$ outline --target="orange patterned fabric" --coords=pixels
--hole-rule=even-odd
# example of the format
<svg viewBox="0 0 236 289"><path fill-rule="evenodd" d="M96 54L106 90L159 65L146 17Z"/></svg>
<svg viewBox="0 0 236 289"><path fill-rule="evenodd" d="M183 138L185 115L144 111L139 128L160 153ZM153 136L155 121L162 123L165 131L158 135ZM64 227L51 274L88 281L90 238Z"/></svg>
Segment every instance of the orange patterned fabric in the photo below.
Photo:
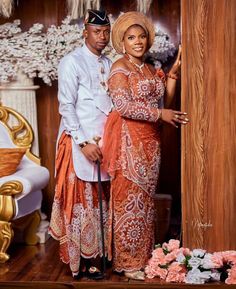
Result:
<svg viewBox="0 0 236 289"><path fill-rule="evenodd" d="M0 161L1 159L0 166L0 177L8 176L14 174L16 171L26 151L26 149L24 148L0 148Z"/></svg>
<svg viewBox="0 0 236 289"><path fill-rule="evenodd" d="M158 107L160 99L163 95L165 90L164 79L164 74L159 71L149 79L139 72L132 72L121 69L117 69L112 72L108 82L110 94L114 103L115 109L108 118L105 129L103 150L104 158L103 166L112 175L109 214L109 259L113 258L113 267L117 272L138 270L144 268L153 248L154 242L154 202L153 195L155 194L159 174L160 158L160 141L158 127L159 112Z"/></svg>
<svg viewBox="0 0 236 289"><path fill-rule="evenodd" d="M72 157L71 137L63 133L59 141L56 159L56 186L49 231L53 238L60 241L60 257L63 262L68 264L69 262L71 271L75 274L79 273L81 257L87 259L91 259L97 256L102 256L101 231L100 228L100 215L98 199L97 183L86 182L78 179L74 171ZM109 182L103 182L103 210L105 234L105 240L107 240L107 206L109 190Z"/></svg>

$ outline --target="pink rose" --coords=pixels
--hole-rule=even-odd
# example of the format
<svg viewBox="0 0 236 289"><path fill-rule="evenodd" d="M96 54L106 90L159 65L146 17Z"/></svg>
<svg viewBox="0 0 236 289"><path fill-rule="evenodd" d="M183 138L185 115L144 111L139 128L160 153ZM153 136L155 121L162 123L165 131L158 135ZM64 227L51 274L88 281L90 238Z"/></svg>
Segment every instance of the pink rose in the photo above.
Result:
<svg viewBox="0 0 236 289"><path fill-rule="evenodd" d="M168 250L170 252L174 250L175 249L179 249L180 242L179 240L171 239L170 239L168 243L163 243L162 248Z"/></svg>
<svg viewBox="0 0 236 289"><path fill-rule="evenodd" d="M223 251L225 252L221 252L223 257L223 259L225 263L229 263L233 265L235 265L236 263L236 251Z"/></svg>
<svg viewBox="0 0 236 289"><path fill-rule="evenodd" d="M221 252L216 252L212 254L211 259L211 260L213 264L213 268L219 268L223 266L223 257Z"/></svg>
<svg viewBox="0 0 236 289"><path fill-rule="evenodd" d="M184 281L186 274L187 271L185 267L177 262L174 262L169 266L168 271L168 276L167 274L166 282L180 282L178 283L184 282Z"/></svg>
<svg viewBox="0 0 236 289"><path fill-rule="evenodd" d="M230 269L226 270L228 271L228 277L225 281L226 284L236 284L236 265L234 266Z"/></svg>
<svg viewBox="0 0 236 289"><path fill-rule="evenodd" d="M186 256L190 255L191 252L189 248L186 248L182 247L179 249L179 253L181 253L185 256Z"/></svg>
<svg viewBox="0 0 236 289"><path fill-rule="evenodd" d="M154 267L153 264L151 265L149 265L145 267L145 273L147 278L151 279L155 277L160 277L161 279L165 280L165 279L167 275L167 269L160 268L160 267L155 265Z"/></svg>
<svg viewBox="0 0 236 289"><path fill-rule="evenodd" d="M179 249L174 249L174 250L166 255L165 254L165 259L166 263L169 263L175 260L176 260L177 256L179 252Z"/></svg>
<svg viewBox="0 0 236 289"><path fill-rule="evenodd" d="M155 271L157 277L158 276L163 280L165 280L168 272L167 269L160 268L158 265L158 269L157 267Z"/></svg>
<svg viewBox="0 0 236 289"><path fill-rule="evenodd" d="M155 249L152 253L152 258L157 259L161 259L165 258L165 255L162 248L159 248Z"/></svg>
<svg viewBox="0 0 236 289"><path fill-rule="evenodd" d="M155 263L158 264L165 265L166 263L165 259L165 255L162 248L159 248L155 249L152 253L152 258L150 260Z"/></svg>
<svg viewBox="0 0 236 289"><path fill-rule="evenodd" d="M145 271L144 269L147 278L152 279L155 277L155 271L153 266L152 265L148 265L145 267Z"/></svg>

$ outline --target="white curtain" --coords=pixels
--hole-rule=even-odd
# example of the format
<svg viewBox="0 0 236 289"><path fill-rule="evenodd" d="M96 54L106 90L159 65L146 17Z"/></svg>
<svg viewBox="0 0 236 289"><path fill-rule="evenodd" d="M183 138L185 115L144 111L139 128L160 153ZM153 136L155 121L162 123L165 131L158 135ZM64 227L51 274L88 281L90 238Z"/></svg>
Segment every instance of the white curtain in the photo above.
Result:
<svg viewBox="0 0 236 289"><path fill-rule="evenodd" d="M13 1L15 0L0 0L0 17L1 15L7 18L9 18L11 15L13 8Z"/></svg>
<svg viewBox="0 0 236 289"><path fill-rule="evenodd" d="M151 4L152 4L152 0L136 0L137 2L137 11L141 12L145 14L149 12Z"/></svg>
<svg viewBox="0 0 236 289"><path fill-rule="evenodd" d="M99 10L101 5L100 5L101 0L67 0L68 10L68 14L71 15L72 19L76 19L79 18L84 17L84 15L88 8L89 9L94 9Z"/></svg>

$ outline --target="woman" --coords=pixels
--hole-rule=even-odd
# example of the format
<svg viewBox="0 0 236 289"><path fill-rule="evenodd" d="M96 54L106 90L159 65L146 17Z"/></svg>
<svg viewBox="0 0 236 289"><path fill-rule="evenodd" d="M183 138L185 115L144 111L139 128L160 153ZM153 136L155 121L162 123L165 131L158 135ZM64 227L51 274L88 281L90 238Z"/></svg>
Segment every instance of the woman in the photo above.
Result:
<svg viewBox="0 0 236 289"><path fill-rule="evenodd" d="M109 93L113 101L115 108L108 118L105 130L103 150L104 159L102 164L112 177L111 184L109 238L110 249L109 255L113 257L113 269L118 272L124 272L128 278L143 280L144 274L142 270L147 262L153 249L154 241L154 196L159 175L160 157L160 138L157 124L161 120L169 123L176 127L180 124L186 124L188 120L185 113L168 109L160 109L158 105L165 92L169 102L174 95L176 83L176 74L179 67L180 55L170 71L166 80L163 72L158 70L143 61L144 55L153 43L155 34L154 27L147 17L138 12L128 12L119 17L113 26L112 37L113 46L118 53L123 53L123 57L113 64L108 82Z"/></svg>

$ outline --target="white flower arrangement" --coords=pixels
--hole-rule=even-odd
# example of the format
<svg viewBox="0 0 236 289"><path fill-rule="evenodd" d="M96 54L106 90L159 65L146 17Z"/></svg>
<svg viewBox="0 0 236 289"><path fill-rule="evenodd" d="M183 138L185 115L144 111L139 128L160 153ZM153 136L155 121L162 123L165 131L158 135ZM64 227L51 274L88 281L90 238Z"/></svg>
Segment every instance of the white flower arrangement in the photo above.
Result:
<svg viewBox="0 0 236 289"><path fill-rule="evenodd" d="M159 29L159 30L156 31L154 42L148 53L154 63L156 68L159 67L159 69L162 65L162 63L166 62L168 58L173 56L176 50L176 49L173 43L170 42L169 37L168 35Z"/></svg>
<svg viewBox="0 0 236 289"><path fill-rule="evenodd" d="M51 25L46 32L43 32L43 25L38 23L33 25L28 31L22 32L20 25L20 20L16 20L12 23L6 23L0 26L0 82L4 83L12 81L16 79L18 71L25 73L29 78L40 77L47 85L51 85L52 81L57 79L57 70L60 59L65 55L76 48L83 45L83 29L82 25L74 24L70 24L71 19L68 15L62 22L60 26ZM156 34L154 44L150 50L149 55L153 60L156 66L161 66L161 62L165 62L169 56L173 56L176 49L174 45L169 40L168 35L159 30ZM105 48L104 52L109 58L114 60L118 56L110 44ZM115 21L110 14L111 24Z"/></svg>

